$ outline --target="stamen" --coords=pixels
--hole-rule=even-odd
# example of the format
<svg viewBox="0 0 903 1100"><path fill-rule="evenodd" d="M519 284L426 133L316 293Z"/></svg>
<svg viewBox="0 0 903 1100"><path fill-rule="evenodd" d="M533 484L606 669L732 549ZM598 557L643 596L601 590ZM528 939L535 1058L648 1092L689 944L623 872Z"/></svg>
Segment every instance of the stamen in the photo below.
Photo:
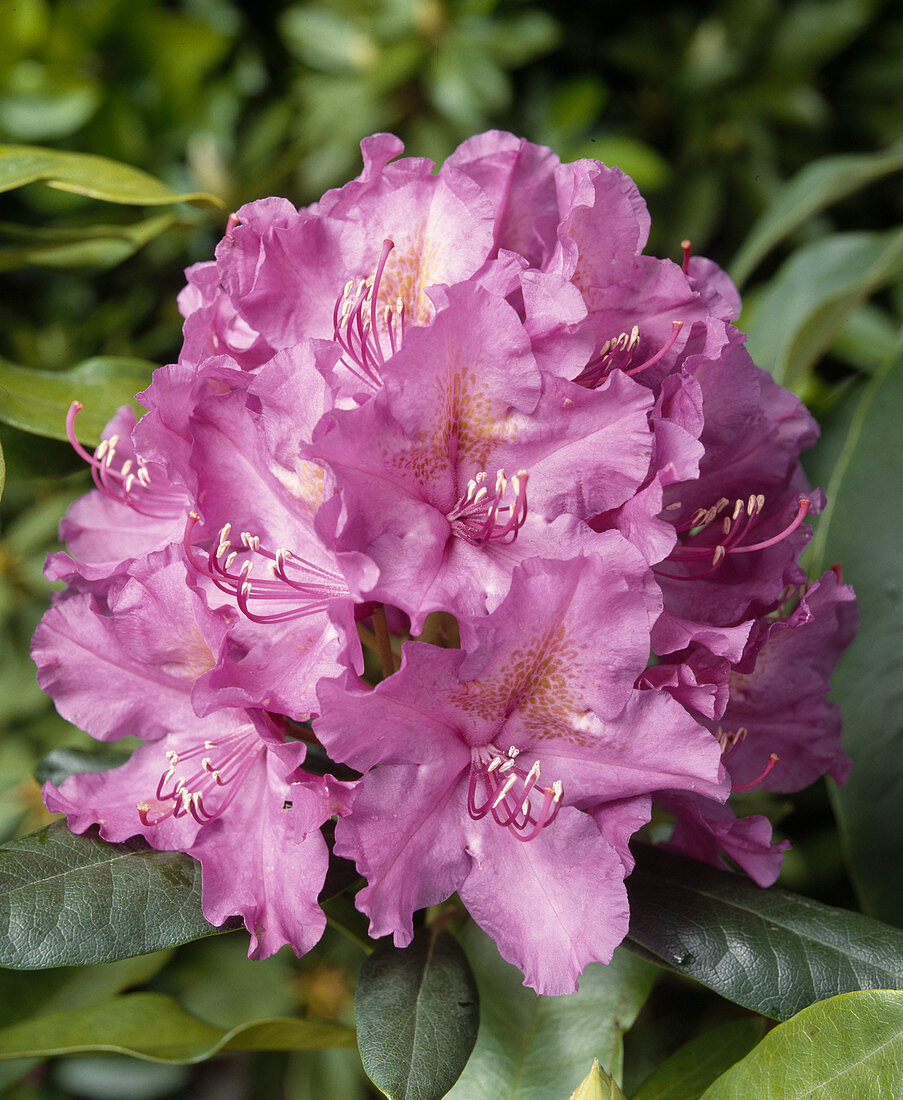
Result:
<svg viewBox="0 0 903 1100"><path fill-rule="evenodd" d="M66 432L70 443L80 457L90 465L95 486L105 495L128 506L137 513L159 519L176 518L186 510L188 503L186 491L155 478L141 457L128 458L117 469L114 464L119 436L115 434L100 442L93 455L89 454L77 439L74 427L76 417L84 407L79 401L72 401L66 419Z"/></svg>
<svg viewBox="0 0 903 1100"><path fill-rule="evenodd" d="M382 387L381 369L387 358L395 354L401 345L405 326L405 312L403 300L399 297L393 303L385 305L379 318L378 302L381 282L389 255L395 246L393 241L385 238L373 277L359 281L356 287L353 279L347 282L335 304L333 316L334 332L333 338L343 350L339 362L367 387L375 392ZM384 332L388 340L388 356L379 333Z"/></svg>
<svg viewBox="0 0 903 1100"><path fill-rule="evenodd" d="M767 762L761 773L755 778L747 782L739 784L732 784L732 792L748 790L760 783L767 777L778 763L780 758L776 753L771 753Z"/></svg>
<svg viewBox="0 0 903 1100"><path fill-rule="evenodd" d="M526 489L529 475L526 470L520 470L508 480L503 469L497 472L494 489L490 491L486 484L487 472L481 471L468 481L465 492L447 515L454 534L475 546L482 547L488 543L509 544L515 540L526 519L527 511Z"/></svg>
<svg viewBox="0 0 903 1100"><path fill-rule="evenodd" d="M139 819L145 827L154 827L171 817L180 818L189 814L202 826L222 815L232 803L248 773L265 750L264 744L252 733L243 731L217 742L207 741L179 754L169 751L165 753L169 766L160 776L153 799L137 803ZM199 767L192 774L180 777L174 786L170 786L176 765L212 750L216 752L216 757L204 756Z"/></svg>
<svg viewBox="0 0 903 1100"><path fill-rule="evenodd" d="M645 370L661 360L673 346L683 326L683 321L673 321L670 336L659 350L641 364L631 367L633 354L640 342L639 326L634 325L630 333L623 332L617 337L605 342L594 357L574 380L575 383L591 389L598 387L612 370L619 369L629 376L633 376Z"/></svg>
<svg viewBox="0 0 903 1100"><path fill-rule="evenodd" d="M348 597L350 593L343 577L281 548L273 552L261 547L260 537L249 532L241 532L240 539L243 549L233 549L230 537L231 525L227 524L221 529L216 546L208 551L206 563L199 559L192 538L194 527L200 520L198 513L192 510L187 519L183 540L188 560L197 572L207 577L222 591L234 597L242 613L250 620L261 623L283 622L323 612L334 600ZM245 557L236 572L235 567L239 554L254 554L267 560L269 577L263 578L251 577L255 558ZM270 614L261 614L251 609L249 601L276 601L288 606Z"/></svg>
<svg viewBox="0 0 903 1100"><path fill-rule="evenodd" d="M505 758L492 744L473 749L468 794L468 813L472 819L479 820L490 814L495 822L510 831L517 839L525 842L533 839L556 818L563 795L562 783L557 780L549 787L539 787L540 764L536 760L528 772L515 766L515 760L519 752L512 747ZM509 769L509 774L501 785L496 775ZM485 800L478 805L477 792L481 784Z"/></svg>
<svg viewBox="0 0 903 1100"><path fill-rule="evenodd" d="M714 545L691 545L691 541L710 528L713 521L725 511L730 501L723 497L709 510L697 509L689 519L675 524L676 530L687 537L671 552L669 560L675 562L697 563L710 562L708 569L702 573L691 576L666 573L656 568L656 575L672 579L703 579L713 573L729 554L743 554L765 549L784 540L801 525L811 506L811 501L806 498L799 498L796 515L786 527L770 538L752 543L742 543L744 539L764 512L766 497L762 494L751 494L746 500L736 499L730 514L722 516L719 541Z"/></svg>
<svg viewBox="0 0 903 1100"><path fill-rule="evenodd" d="M685 239L681 241L681 248L683 253L682 268L682 273L687 274L691 257L691 243L690 239Z"/></svg>

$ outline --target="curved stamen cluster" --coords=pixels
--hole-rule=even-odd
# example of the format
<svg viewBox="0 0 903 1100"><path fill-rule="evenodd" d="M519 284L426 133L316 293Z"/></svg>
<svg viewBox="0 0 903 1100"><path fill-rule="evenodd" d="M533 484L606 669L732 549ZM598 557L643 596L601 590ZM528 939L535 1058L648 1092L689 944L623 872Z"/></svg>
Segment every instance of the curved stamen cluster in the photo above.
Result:
<svg viewBox="0 0 903 1100"><path fill-rule="evenodd" d="M283 622L323 612L332 601L349 596L349 591L343 577L281 548L274 552L261 547L259 537L246 532L240 534L240 548L234 549L230 539L231 525L227 524L220 530L218 542L208 550L206 564L196 558L191 539L192 531L199 518L197 512L191 512L185 530L184 543L188 559L197 571L212 580L216 587L234 597L242 613L252 621L260 623ZM271 614L259 614L249 609L250 600L289 602L295 605ZM267 559L268 578L252 577L254 558L247 555L236 569L238 556L245 553Z"/></svg>
<svg viewBox="0 0 903 1100"><path fill-rule="evenodd" d="M218 741L208 740L184 752L166 751L168 767L161 775L152 801L137 803L139 818L145 827L154 827L171 817L180 818L190 814L200 826L208 824L226 811L239 791L243 781L256 761L265 751L265 745L253 734L244 732ZM176 778L177 772L187 764L193 770Z"/></svg>
<svg viewBox="0 0 903 1100"><path fill-rule="evenodd" d="M563 793L562 783L557 779L550 787L539 786L540 764L537 760L527 772L515 764L520 751L513 746L504 754L490 744L472 750L472 757L468 795L468 813L473 820L480 820L489 813L496 823L508 829L518 839L525 842L532 840L555 819L559 810ZM486 799L480 805L477 801L480 786Z"/></svg>
<svg viewBox="0 0 903 1100"><path fill-rule="evenodd" d="M748 733L747 727L741 726L734 730L726 730L719 725L717 731L716 736L721 749L722 756L722 760L727 760L736 750L745 739Z"/></svg>
<svg viewBox="0 0 903 1100"><path fill-rule="evenodd" d="M403 299L399 297L394 304L385 306L380 320L377 306L381 281L387 259L394 246L392 240L386 239L373 276L359 281L349 280L336 302L334 310L334 339L342 349L341 363L361 382L374 391L380 390L382 383L380 370L387 358L380 333L380 321L389 345L388 356L394 355L401 345L405 324L405 308Z"/></svg>
<svg viewBox="0 0 903 1100"><path fill-rule="evenodd" d="M480 548L489 542L508 544L514 541L527 516L526 490L528 478L528 471L520 470L509 479L505 475L504 470L498 470L495 485L490 490L487 471L481 471L468 481L466 490L448 515L454 534Z"/></svg>
<svg viewBox="0 0 903 1100"><path fill-rule="evenodd" d="M634 325L629 333L623 332L605 342L594 357L574 380L578 384L590 389L598 387L612 370L619 369L630 376L636 375L661 360L674 344L683 326L683 322L674 320L670 336L663 346L649 358L637 366L631 366L633 355L640 342L640 333L638 325Z"/></svg>
<svg viewBox="0 0 903 1100"><path fill-rule="evenodd" d="M747 499L735 499L732 509L730 499L723 497L708 509L698 508L688 519L675 524L676 530L687 537L671 554L669 560L675 562L698 563L710 561L710 566L705 572L693 576L694 581L712 574L729 554L749 553L767 548L784 540L801 525L811 506L811 501L806 498L799 498L796 514L786 527L770 538L746 544L742 542L761 516L765 507L765 495L753 494ZM716 520L720 520L720 537L713 545L710 540L704 545L690 545L692 540L709 531ZM675 579L685 579L680 576L657 571L658 575Z"/></svg>
<svg viewBox="0 0 903 1100"><path fill-rule="evenodd" d="M185 511L188 502L184 491L168 484L160 484L159 477L155 480L148 465L138 456L120 461L117 450L121 438L115 434L101 441L93 455L86 451L76 437L74 429L75 418L84 406L75 400L70 406L66 420L66 430L69 441L77 453L90 465L95 486L104 494L143 515L158 519L176 518Z"/></svg>

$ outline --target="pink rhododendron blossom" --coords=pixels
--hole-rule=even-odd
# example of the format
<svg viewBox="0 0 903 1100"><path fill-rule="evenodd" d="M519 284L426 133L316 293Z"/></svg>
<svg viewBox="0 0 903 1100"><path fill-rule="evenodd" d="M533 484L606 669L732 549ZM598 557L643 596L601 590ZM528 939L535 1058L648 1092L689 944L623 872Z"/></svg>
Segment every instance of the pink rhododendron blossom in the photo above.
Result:
<svg viewBox="0 0 903 1100"><path fill-rule="evenodd" d="M608 960L628 929L632 838L661 812L674 822L668 845L701 860L740 868L763 886L776 879L784 850L765 815L736 816L728 797L754 789L789 793L827 774L842 782L848 770L827 680L856 623L853 594L832 571L810 585L798 561L825 495L808 484L799 460L818 430L800 401L754 365L735 326L740 296L720 267L676 241L674 261L644 254L650 221L639 191L623 172L590 159L564 165L552 151L503 132L470 137L437 169L386 133L364 139L362 174L302 210L275 196L248 203L230 217L215 257L190 268L178 304L185 319L183 350L139 396L146 415L119 410L93 455L79 441L78 403L68 417L69 438L91 467L96 487L71 507L60 529L68 550L48 559L47 577L65 583L34 635L39 680L64 716L101 741L136 735L141 744L125 765L45 787L46 804L80 833L95 823L111 842L142 834L154 848L183 851L202 862L204 914L215 924L241 914L255 955L311 948L326 923L317 901L331 856L321 828L335 821L335 854L353 861L367 882L356 897L374 935L409 943L419 910L457 897L540 994L573 991L587 962Z"/></svg>

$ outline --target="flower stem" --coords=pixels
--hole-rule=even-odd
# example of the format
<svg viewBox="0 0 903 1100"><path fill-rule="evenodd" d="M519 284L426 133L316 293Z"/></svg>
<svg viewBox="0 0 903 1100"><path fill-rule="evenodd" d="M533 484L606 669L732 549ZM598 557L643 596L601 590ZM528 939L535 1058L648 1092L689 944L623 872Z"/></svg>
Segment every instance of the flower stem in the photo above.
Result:
<svg viewBox="0 0 903 1100"><path fill-rule="evenodd" d="M392 649L384 605L380 604L372 611L372 616L382 672L384 677L392 676L396 670L395 658Z"/></svg>

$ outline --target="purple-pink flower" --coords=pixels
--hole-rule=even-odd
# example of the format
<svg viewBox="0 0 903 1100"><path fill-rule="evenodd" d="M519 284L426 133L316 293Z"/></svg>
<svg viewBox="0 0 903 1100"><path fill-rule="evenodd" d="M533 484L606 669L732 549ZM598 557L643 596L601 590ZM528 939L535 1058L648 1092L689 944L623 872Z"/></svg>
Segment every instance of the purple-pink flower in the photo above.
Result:
<svg viewBox="0 0 903 1100"><path fill-rule="evenodd" d="M787 841L774 842L766 816L736 817L728 796L755 788L793 792L826 772L841 782L848 771L827 680L856 623L852 592L831 572L810 586L798 561L824 494L808 485L798 457L818 433L803 405L753 364L734 325L740 297L718 266L685 250L679 264L643 254L650 221L638 190L622 172L590 160L563 165L552 151L493 131L467 140L438 170L385 133L364 140L362 175L303 210L278 197L251 202L231 217L214 259L191 267L179 304L185 317L183 351L140 396L146 415L120 409L93 456L78 441L77 405L69 415L69 436L91 466L96 487L73 505L60 530L69 550L48 560L47 577L65 582L34 636L39 679L64 715L101 741L134 734L142 743L122 767L46 786L45 801L79 832L96 823L110 841L142 834L153 847L183 851L202 862L204 912L214 924L240 913L251 934L251 955L311 948L326 924L318 899L330 856L321 828L335 818L335 854L355 862L366 883L356 898L373 934L409 943L419 910L458 898L539 993L568 993L589 961L607 962L627 931L631 840L657 812L673 819L670 846L714 864L729 859L763 885L775 880Z"/></svg>

